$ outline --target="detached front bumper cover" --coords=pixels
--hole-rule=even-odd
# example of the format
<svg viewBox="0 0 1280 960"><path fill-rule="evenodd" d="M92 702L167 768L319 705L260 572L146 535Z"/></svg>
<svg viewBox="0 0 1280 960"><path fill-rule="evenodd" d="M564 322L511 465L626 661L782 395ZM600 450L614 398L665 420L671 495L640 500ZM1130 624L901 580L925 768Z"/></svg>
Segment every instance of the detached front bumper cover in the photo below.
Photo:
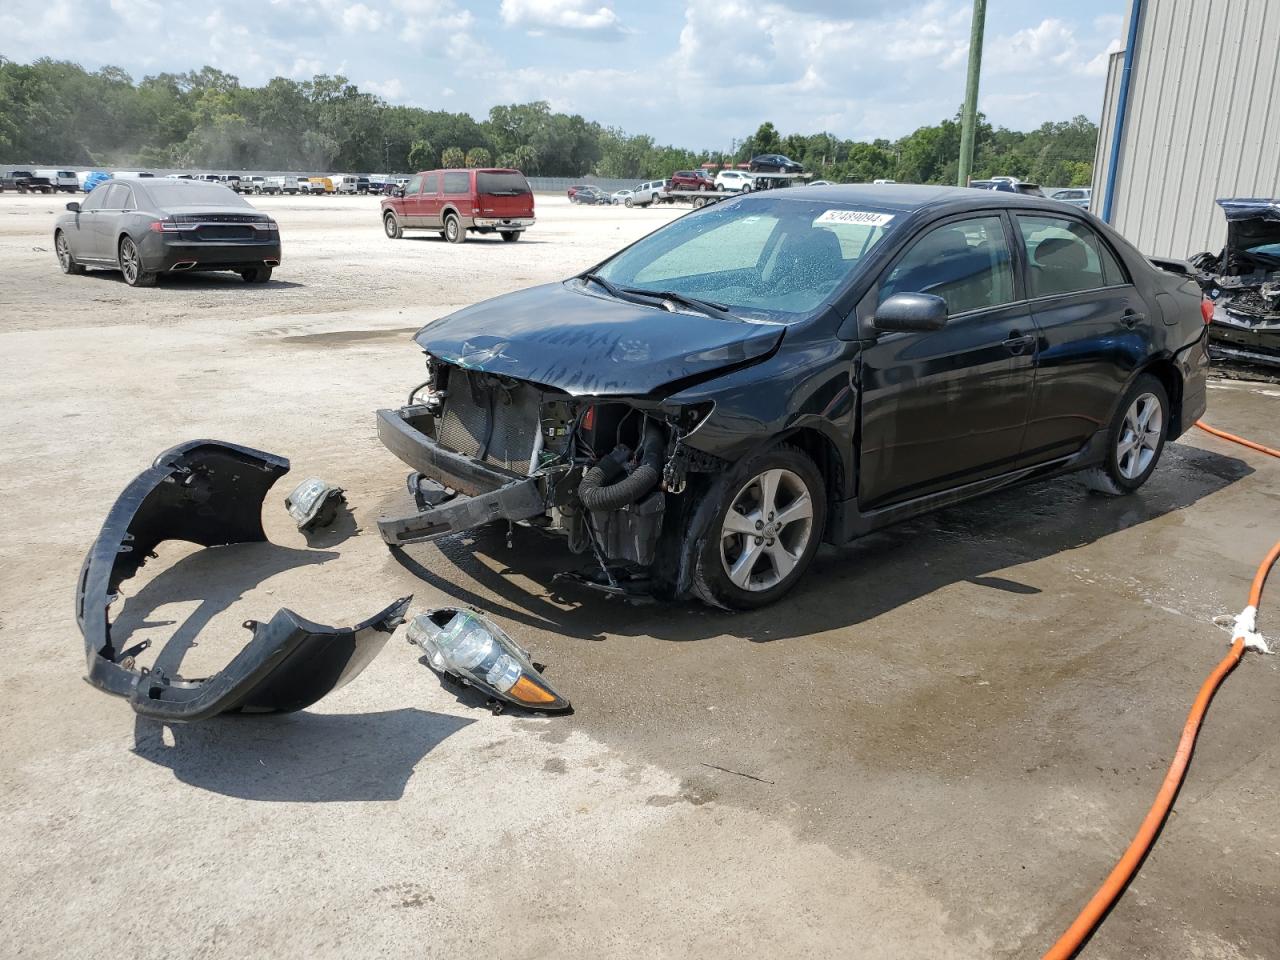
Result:
<svg viewBox="0 0 1280 960"><path fill-rule="evenodd" d="M122 582L134 576L162 541L179 540L210 546L267 540L261 524L261 508L269 488L290 469L287 459L238 445L198 439L169 449L127 486L113 506L82 567L77 594L77 621L84 638L88 681L105 692L128 698L138 713L166 721L193 721L228 712L261 713L289 712L305 708L360 674L403 620L410 598L401 598L371 618L349 628L335 628L311 622L282 608L267 623L245 622L254 636L223 670L209 678L192 680L136 667L135 658L149 642L122 651L114 645L108 613Z"/></svg>

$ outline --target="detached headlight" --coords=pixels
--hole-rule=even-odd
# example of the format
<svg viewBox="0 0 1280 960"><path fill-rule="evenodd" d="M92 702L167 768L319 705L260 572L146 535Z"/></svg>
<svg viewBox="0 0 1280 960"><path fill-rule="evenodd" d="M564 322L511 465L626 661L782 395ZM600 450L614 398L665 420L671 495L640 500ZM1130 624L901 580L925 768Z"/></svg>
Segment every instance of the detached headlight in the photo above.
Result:
<svg viewBox="0 0 1280 960"><path fill-rule="evenodd" d="M408 629L408 640L424 649L429 664L437 673L476 687L495 698L535 710L561 711L570 709L570 703L552 688L533 665L527 652L517 645L499 626L480 614L455 608L441 608L414 617Z"/></svg>
<svg viewBox="0 0 1280 960"><path fill-rule="evenodd" d="M287 511L294 520L299 530L328 526L335 518L339 505L345 501L344 490L315 477L304 480L284 500Z"/></svg>

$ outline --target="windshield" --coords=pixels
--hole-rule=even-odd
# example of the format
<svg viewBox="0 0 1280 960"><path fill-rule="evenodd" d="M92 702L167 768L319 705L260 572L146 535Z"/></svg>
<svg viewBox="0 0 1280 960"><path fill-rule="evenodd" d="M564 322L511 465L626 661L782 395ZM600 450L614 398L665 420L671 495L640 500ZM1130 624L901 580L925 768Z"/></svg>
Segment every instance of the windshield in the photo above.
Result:
<svg viewBox="0 0 1280 960"><path fill-rule="evenodd" d="M477 193L481 195L496 196L512 196L525 195L531 192L529 185L522 174L515 172L478 172L477 177Z"/></svg>
<svg viewBox="0 0 1280 960"><path fill-rule="evenodd" d="M854 274L861 260L889 231L893 214L838 203L756 195L738 200L729 200L684 217L634 244L599 267L596 273L621 289L673 292L723 305L741 317L791 323L809 316Z"/></svg>

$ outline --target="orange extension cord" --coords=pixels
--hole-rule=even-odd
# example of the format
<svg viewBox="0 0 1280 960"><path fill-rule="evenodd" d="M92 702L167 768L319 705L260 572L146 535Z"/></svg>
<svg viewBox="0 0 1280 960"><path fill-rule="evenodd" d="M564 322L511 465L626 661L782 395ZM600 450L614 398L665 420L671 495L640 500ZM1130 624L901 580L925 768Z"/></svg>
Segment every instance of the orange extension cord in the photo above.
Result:
<svg viewBox="0 0 1280 960"><path fill-rule="evenodd" d="M1043 960L1070 960L1123 891L1151 847L1181 785L1204 715L1219 685L1241 660L1245 647L1244 630L1238 626L1230 650L1203 683L1189 713L1174 757L1155 800L1134 838L1108 877L1063 935L1044 956ZM1259 607L1264 584L1270 571L1280 558L1280 542L1276 542L1260 565L1252 581L1248 603L1255 611ZM1279 458L1279 451L1210 427L1198 420L1196 426L1215 436Z"/></svg>

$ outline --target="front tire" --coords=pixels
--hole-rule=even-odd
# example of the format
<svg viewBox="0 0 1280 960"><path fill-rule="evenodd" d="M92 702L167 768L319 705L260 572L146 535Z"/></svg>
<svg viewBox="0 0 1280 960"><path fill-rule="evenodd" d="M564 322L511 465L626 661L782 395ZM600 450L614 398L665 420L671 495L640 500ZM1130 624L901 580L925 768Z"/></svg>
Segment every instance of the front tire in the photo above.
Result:
<svg viewBox="0 0 1280 960"><path fill-rule="evenodd" d="M82 275L85 271L85 267L77 262L71 252L68 240L60 229L55 235L55 248L62 273L70 275Z"/></svg>
<svg viewBox="0 0 1280 960"><path fill-rule="evenodd" d="M1149 374L1141 374L1124 394L1108 433L1106 458L1103 464L1089 469L1085 474L1086 485L1093 491L1104 495L1117 496L1134 492L1146 482L1154 471L1162 452L1170 420L1170 407L1167 391L1157 378Z"/></svg>
<svg viewBox="0 0 1280 960"><path fill-rule="evenodd" d="M403 227L395 213L390 211L384 215L384 228L386 235L389 239L399 239L403 237Z"/></svg>
<svg viewBox="0 0 1280 960"><path fill-rule="evenodd" d="M699 544L693 580L694 592L708 604L732 610L754 609L775 602L794 587L806 570L821 543L826 519L826 493L823 479L815 464L802 450L784 444L751 457L707 495L720 498L704 540Z"/></svg>
<svg viewBox="0 0 1280 960"><path fill-rule="evenodd" d="M454 214L450 214L445 217L444 224L444 235L446 240L451 243L457 244L465 242L466 238L466 232L462 229L459 218Z"/></svg>
<svg viewBox="0 0 1280 960"><path fill-rule="evenodd" d="M118 264L125 282L132 287L152 287L156 285L158 278L156 273L145 271L140 254L135 244L130 237L126 236L120 240L118 248Z"/></svg>
<svg viewBox="0 0 1280 960"><path fill-rule="evenodd" d="M240 271L240 275L245 282L256 284L264 284L268 282L272 276L273 268L265 265Z"/></svg>
<svg viewBox="0 0 1280 960"><path fill-rule="evenodd" d="M520 231L502 231L501 235L503 242L515 242L519 240L521 235Z"/></svg>

